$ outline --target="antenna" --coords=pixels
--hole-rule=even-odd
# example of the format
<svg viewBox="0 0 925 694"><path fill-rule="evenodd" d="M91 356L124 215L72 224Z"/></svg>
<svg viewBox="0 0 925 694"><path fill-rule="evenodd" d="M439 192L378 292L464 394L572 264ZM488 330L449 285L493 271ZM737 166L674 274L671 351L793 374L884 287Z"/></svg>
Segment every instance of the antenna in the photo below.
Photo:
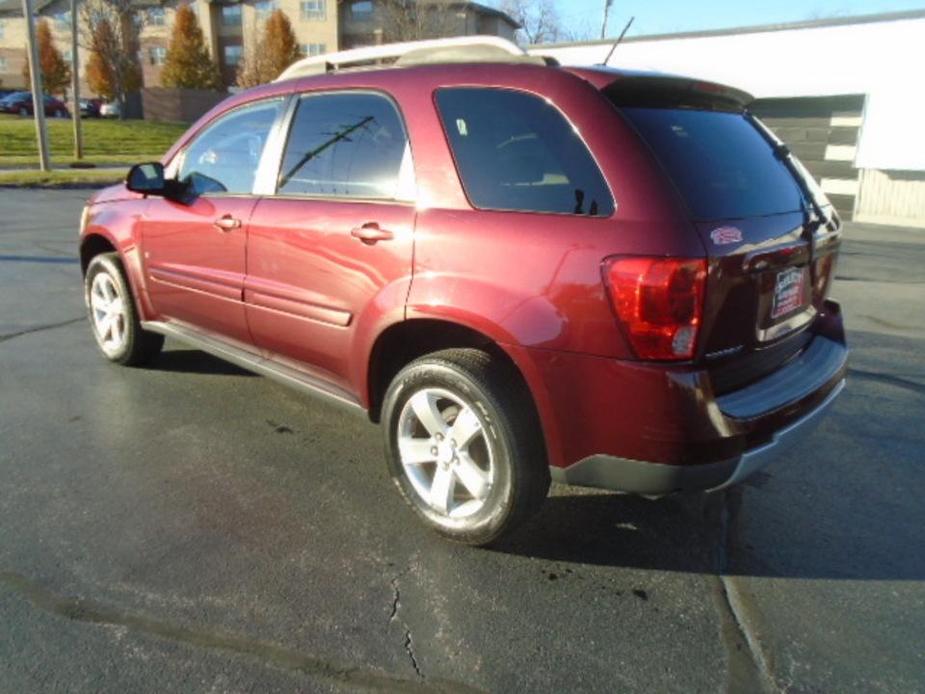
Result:
<svg viewBox="0 0 925 694"><path fill-rule="evenodd" d="M612 56L624 37L628 30L632 24L635 18L634 16L631 16L629 20L623 29L616 41L611 48L607 56L604 61L599 64L606 66Z"/></svg>

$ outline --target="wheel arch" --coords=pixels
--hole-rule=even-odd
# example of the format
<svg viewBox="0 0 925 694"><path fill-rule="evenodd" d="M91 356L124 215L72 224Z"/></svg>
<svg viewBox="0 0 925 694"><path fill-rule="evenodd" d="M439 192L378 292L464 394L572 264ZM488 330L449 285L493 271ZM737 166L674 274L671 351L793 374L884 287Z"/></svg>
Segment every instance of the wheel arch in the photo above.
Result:
<svg viewBox="0 0 925 694"><path fill-rule="evenodd" d="M116 245L112 240L103 234L99 233L92 233L85 236L81 241L79 249L81 271L85 276L90 263L95 256L105 253L118 252Z"/></svg>
<svg viewBox="0 0 925 694"><path fill-rule="evenodd" d="M556 426L549 416L543 416L549 411L545 391L538 391L542 384L525 350L507 344L484 332L464 323L437 318L420 317L400 321L387 326L377 337L369 355L365 394L368 404L369 419L377 423L381 421L381 410L385 393L394 376L411 361L427 354L446 349L467 347L484 350L506 365L522 386L532 406L548 457L552 453L551 443L557 439L550 427Z"/></svg>

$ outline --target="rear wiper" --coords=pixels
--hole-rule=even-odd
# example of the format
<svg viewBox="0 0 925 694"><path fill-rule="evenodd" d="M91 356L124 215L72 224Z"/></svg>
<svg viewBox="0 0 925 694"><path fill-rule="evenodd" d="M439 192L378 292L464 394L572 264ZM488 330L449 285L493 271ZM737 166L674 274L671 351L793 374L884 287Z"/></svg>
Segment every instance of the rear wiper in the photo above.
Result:
<svg viewBox="0 0 925 694"><path fill-rule="evenodd" d="M743 115L758 131L772 149L773 153L786 167L797 184L804 200L809 203L810 210L805 210L806 222L807 226L811 226L810 235L821 226L830 224L832 220L828 217L816 198L796 162L789 147L779 139L750 112L746 110ZM809 218L815 216L815 221Z"/></svg>

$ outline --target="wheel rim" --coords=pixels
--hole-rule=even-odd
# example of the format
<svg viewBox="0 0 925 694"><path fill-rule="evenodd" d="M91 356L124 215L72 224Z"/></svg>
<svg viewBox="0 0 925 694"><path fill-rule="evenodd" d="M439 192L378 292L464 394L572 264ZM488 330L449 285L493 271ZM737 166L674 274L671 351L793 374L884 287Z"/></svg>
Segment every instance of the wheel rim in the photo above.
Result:
<svg viewBox="0 0 925 694"><path fill-rule="evenodd" d="M473 407L458 396L445 389L425 388L418 391L405 403L398 420L398 443L399 455L404 472L420 500L434 512L447 518L460 519L476 514L485 506L493 484L495 469L491 448L486 436L484 423Z"/></svg>
<svg viewBox="0 0 925 694"><path fill-rule="evenodd" d="M99 272L94 278L91 287L89 300L93 325L98 342L105 353L110 354L116 353L124 346L126 338L127 318L125 302L118 285L107 272Z"/></svg>

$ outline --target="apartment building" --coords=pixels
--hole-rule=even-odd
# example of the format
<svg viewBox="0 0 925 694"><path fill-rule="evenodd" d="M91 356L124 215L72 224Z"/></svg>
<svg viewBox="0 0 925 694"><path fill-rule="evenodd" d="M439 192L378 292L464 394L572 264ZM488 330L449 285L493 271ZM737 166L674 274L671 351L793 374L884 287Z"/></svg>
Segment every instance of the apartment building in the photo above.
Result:
<svg viewBox="0 0 925 694"><path fill-rule="evenodd" d="M519 26L509 15L479 3L448 0L420 0L412 12L399 12L395 0L137 0L136 20L140 60L144 86L161 86L160 79L176 11L181 4L189 5L197 14L208 46L218 61L225 83L234 85L238 65L255 45L265 19L276 9L282 10L290 20L303 54L312 55L365 45L438 36L489 34L511 39ZM22 72L26 59L26 31L21 0L0 0L0 89L26 88ZM50 20L56 46L70 61L70 0L32 0L35 13ZM82 74L88 55L82 47L79 52Z"/></svg>

